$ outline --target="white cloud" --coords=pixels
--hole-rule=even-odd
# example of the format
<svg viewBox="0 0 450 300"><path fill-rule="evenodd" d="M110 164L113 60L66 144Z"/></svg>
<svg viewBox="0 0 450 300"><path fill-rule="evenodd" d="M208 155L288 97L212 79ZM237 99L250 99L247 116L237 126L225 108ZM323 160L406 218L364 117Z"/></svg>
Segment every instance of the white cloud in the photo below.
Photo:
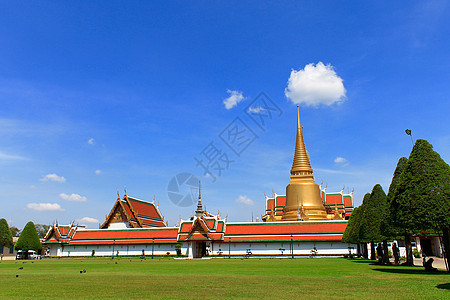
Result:
<svg viewBox="0 0 450 300"><path fill-rule="evenodd" d="M334 163L340 166L345 167L349 165L349 163L347 159L343 157L337 157L334 159Z"/></svg>
<svg viewBox="0 0 450 300"><path fill-rule="evenodd" d="M0 160L4 161L19 160L27 160L27 158L20 156L7 154L3 152L0 152Z"/></svg>
<svg viewBox="0 0 450 300"><path fill-rule="evenodd" d="M95 174L99 175L100 173L101 175L102 171L98 169L99 170L95 170Z"/></svg>
<svg viewBox="0 0 450 300"><path fill-rule="evenodd" d="M311 106L316 107L320 105L330 105L342 102L346 99L346 90L343 84L343 79L337 75L333 67L330 64L324 65L321 61L315 65L313 63L306 65L304 69L298 70L292 70L288 81L288 85L285 90L285 96L295 104L304 104L307 106Z"/></svg>
<svg viewBox="0 0 450 300"><path fill-rule="evenodd" d="M62 200L76 202L86 202L87 200L88 199L84 196L78 195L79 194L74 194L68 195L64 193L59 194L59 196Z"/></svg>
<svg viewBox="0 0 450 300"><path fill-rule="evenodd" d="M225 104L225 108L228 110L233 108L233 107L237 106L238 103L245 99L242 92L239 91L227 90L227 94L228 93L231 95L222 102Z"/></svg>
<svg viewBox="0 0 450 300"><path fill-rule="evenodd" d="M28 205L27 203L27 208L37 211L64 211L59 204L55 203L29 203Z"/></svg>
<svg viewBox="0 0 450 300"><path fill-rule="evenodd" d="M242 196L242 195L238 197L235 201L238 203L248 205L253 205L255 204L253 200L252 200L246 196Z"/></svg>
<svg viewBox="0 0 450 300"><path fill-rule="evenodd" d="M66 181L65 177L59 176L56 174L48 174L46 175L41 179L39 180L44 181L52 181L61 182L61 183Z"/></svg>
<svg viewBox="0 0 450 300"><path fill-rule="evenodd" d="M84 217L76 221L80 224L84 225L86 223L99 223L99 220L98 220L94 218L88 217Z"/></svg>
<svg viewBox="0 0 450 300"><path fill-rule="evenodd" d="M342 163L346 163L347 161L348 160L342 157L336 157L334 160L334 162L339 164Z"/></svg>
<svg viewBox="0 0 450 300"><path fill-rule="evenodd" d="M94 138L90 138L88 141L88 144L93 145L95 143L95 139Z"/></svg>
<svg viewBox="0 0 450 300"><path fill-rule="evenodd" d="M262 108L264 107L258 106L260 107L250 107L248 108L248 112L255 114L259 114L266 109Z"/></svg>

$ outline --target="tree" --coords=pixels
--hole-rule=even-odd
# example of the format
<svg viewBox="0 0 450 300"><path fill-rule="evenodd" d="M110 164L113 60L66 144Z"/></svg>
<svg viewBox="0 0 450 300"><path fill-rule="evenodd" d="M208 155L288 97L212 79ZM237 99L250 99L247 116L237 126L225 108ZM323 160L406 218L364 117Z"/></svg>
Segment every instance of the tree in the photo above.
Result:
<svg viewBox="0 0 450 300"><path fill-rule="evenodd" d="M395 170L393 176L391 183L389 187L389 191L387 197L388 205L382 220L381 227L381 233L385 238L383 241L384 255L383 259L384 263L389 263L388 251L387 240L399 239L403 234L397 229L392 221L392 217L390 209L389 209L391 204L394 192L397 188L399 181L407 162L408 161L406 157L401 157L398 162ZM407 251L407 258L408 256L408 247L406 247ZM413 253L410 253L411 258Z"/></svg>
<svg viewBox="0 0 450 300"><path fill-rule="evenodd" d="M391 183L389 187L388 195L387 195L389 200L391 200L397 187L400 180L401 175L403 172L408 161L409 160L405 157L401 157L398 162L395 170L393 176Z"/></svg>
<svg viewBox="0 0 450 300"><path fill-rule="evenodd" d="M39 237L35 227L34 223L30 221L30 222L27 223L25 227L22 231L18 240L15 245L15 249L18 250L22 250L26 252L30 250L40 251L42 249L42 245L39 239Z"/></svg>
<svg viewBox="0 0 450 300"><path fill-rule="evenodd" d="M361 206L354 208L348 221L346 229L342 237L342 241L345 243L359 244L360 242L360 237L359 239L361 216L362 210L362 206ZM369 195L370 197L370 194L366 194Z"/></svg>
<svg viewBox="0 0 450 300"><path fill-rule="evenodd" d="M13 226L11 227L10 228L11 232L13 237L18 237L20 234L20 229L16 228L18 227Z"/></svg>
<svg viewBox="0 0 450 300"><path fill-rule="evenodd" d="M369 201L370 195L369 193L366 193L363 199L362 205L354 209L351 215L349 220L345 231L342 238L343 242L348 243L357 243L359 247L361 243L362 243L362 247L361 251L364 258L368 259L367 250L367 244L362 242L362 228L361 227L365 204Z"/></svg>
<svg viewBox="0 0 450 300"><path fill-rule="evenodd" d="M415 144L398 182L397 186L393 192L392 200L390 204L390 211L394 225L402 231L405 235L405 244L409 241L412 234L431 230L444 236L444 254L448 264L448 253L450 249L448 247L448 233L450 225L450 167L433 149L432 145L425 140L418 139ZM407 262L412 265L412 256Z"/></svg>
<svg viewBox="0 0 450 300"><path fill-rule="evenodd" d="M410 257L412 263L412 252L410 240L404 236L404 233L395 226L395 222L393 221L393 217L390 209L394 193L397 188L401 176L406 165L408 161L406 157L401 157L398 161L391 183L389 187L389 191L387 196L388 200L388 208L382 222L382 234L390 239L398 239L402 238L406 241L404 242L409 244L405 246L406 250L407 262L409 262L408 257ZM383 243L385 253L387 250L387 239ZM389 258L385 258L386 263Z"/></svg>
<svg viewBox="0 0 450 300"><path fill-rule="evenodd" d="M387 197L382 188L380 184L376 184L373 189L370 197L364 198L363 204L364 208L361 220L361 242L371 242L371 258L373 261L376 257L375 252L375 242L379 242L384 240L385 238L382 234L381 229L381 225L386 211L388 207L387 204Z"/></svg>
<svg viewBox="0 0 450 300"><path fill-rule="evenodd" d="M13 243L12 236L12 234L10 230L6 220L2 218L1 220L0 218L0 253L3 253L3 247L12 247Z"/></svg>
<svg viewBox="0 0 450 300"><path fill-rule="evenodd" d="M36 224L36 226L35 224L36 230L38 234L39 238L44 238L47 232L48 232L49 226L49 225L40 224Z"/></svg>
<svg viewBox="0 0 450 300"><path fill-rule="evenodd" d="M360 229L361 219L363 209L362 204L361 206L354 208L348 221L346 229L343 235L342 240L344 243L348 243L357 244L358 250L358 255L362 255L363 257L367 258L367 254L366 247L363 246L363 249L361 249L360 233ZM366 194L366 196L370 197L370 194Z"/></svg>

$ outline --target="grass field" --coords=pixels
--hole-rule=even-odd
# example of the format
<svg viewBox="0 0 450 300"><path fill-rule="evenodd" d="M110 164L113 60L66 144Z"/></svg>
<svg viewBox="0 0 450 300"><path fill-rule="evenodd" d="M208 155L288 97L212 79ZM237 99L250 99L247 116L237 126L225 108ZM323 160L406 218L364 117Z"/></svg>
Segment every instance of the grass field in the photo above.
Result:
<svg viewBox="0 0 450 300"><path fill-rule="evenodd" d="M256 258L244 259L178 260L166 258L161 259L117 258L113 260L109 258L67 258L65 259L46 259L38 261L4 261L0 263L0 298L97 298L268 298L272 299L285 298L329 298L450 299L450 275L443 271L427 275L420 267L399 267L374 265L366 261L338 258L260 259ZM85 269L86 273L79 272Z"/></svg>

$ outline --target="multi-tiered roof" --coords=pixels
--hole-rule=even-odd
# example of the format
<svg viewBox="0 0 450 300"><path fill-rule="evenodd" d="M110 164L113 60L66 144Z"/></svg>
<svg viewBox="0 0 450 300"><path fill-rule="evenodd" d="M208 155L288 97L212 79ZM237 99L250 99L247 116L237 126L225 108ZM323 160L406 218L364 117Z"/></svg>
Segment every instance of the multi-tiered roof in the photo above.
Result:
<svg viewBox="0 0 450 300"><path fill-rule="evenodd" d="M124 197L121 199L119 195L113 207L107 216L105 222L99 228L109 228L113 223L126 223L128 227L134 228L151 227L165 227L168 225L164 222L164 218L161 214L157 205L153 202L149 202L130 197L125 193Z"/></svg>

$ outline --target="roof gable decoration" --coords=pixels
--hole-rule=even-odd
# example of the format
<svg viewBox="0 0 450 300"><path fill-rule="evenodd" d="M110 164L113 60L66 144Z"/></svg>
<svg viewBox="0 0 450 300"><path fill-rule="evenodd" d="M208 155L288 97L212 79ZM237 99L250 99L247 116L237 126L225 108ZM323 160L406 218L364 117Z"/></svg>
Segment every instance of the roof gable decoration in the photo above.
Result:
<svg viewBox="0 0 450 300"><path fill-rule="evenodd" d="M138 215L135 210L128 197L126 193L125 194L122 200L124 203L124 205L127 205L131 212L133 218L142 228L142 224L139 218L138 219Z"/></svg>
<svg viewBox="0 0 450 300"><path fill-rule="evenodd" d="M187 239L191 238L195 233L198 233L204 235L207 239L211 239L211 237L209 233L210 230L202 218L196 218L190 230L189 231Z"/></svg>
<svg viewBox="0 0 450 300"><path fill-rule="evenodd" d="M61 237L57 230L56 231L55 225L53 225L49 227L49 229L46 234L44 238L45 241L52 239L52 238L58 240L58 242Z"/></svg>
<svg viewBox="0 0 450 300"><path fill-rule="evenodd" d="M178 231L177 241L200 240L219 240L223 241L226 227L226 220L220 220L219 211L217 215L213 215L207 212L203 207L201 199L201 194L200 183L199 185L199 197L198 201L197 208L194 215L187 221L180 221L180 225Z"/></svg>
<svg viewBox="0 0 450 300"><path fill-rule="evenodd" d="M99 228L103 229L108 228L111 223L117 223L122 222L126 223L128 222L131 227L137 227L140 225L140 221L134 216L132 216L128 214L126 209L122 200L121 200L119 196L110 212L106 217L105 221ZM131 221L132 217L137 221L133 222Z"/></svg>
<svg viewBox="0 0 450 300"><path fill-rule="evenodd" d="M78 228L78 225L71 224L69 225L61 225L61 226L57 223L50 226L49 229L44 237L44 242L63 243L69 241L73 236Z"/></svg>
<svg viewBox="0 0 450 300"><path fill-rule="evenodd" d="M178 232L177 241L201 240L223 240L226 227L226 220L221 219L217 216L211 217L203 215L199 217L190 218L192 220L181 221L180 226Z"/></svg>

